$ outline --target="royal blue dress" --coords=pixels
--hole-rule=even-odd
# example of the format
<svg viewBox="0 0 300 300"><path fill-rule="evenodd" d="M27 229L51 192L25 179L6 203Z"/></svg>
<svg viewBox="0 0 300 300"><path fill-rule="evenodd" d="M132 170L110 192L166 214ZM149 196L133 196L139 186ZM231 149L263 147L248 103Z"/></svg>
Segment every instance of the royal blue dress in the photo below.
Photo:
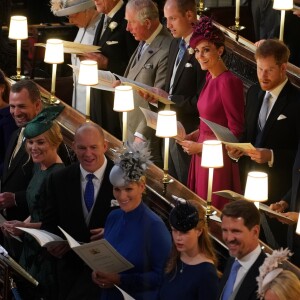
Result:
<svg viewBox="0 0 300 300"><path fill-rule="evenodd" d="M160 300L180 300L184 299L189 300L216 300L218 292L219 280L217 274L216 267L212 263L206 262L201 263L196 265L189 265L182 263L180 259L177 263L177 271L172 272L166 275L163 282L160 292L159 297Z"/></svg>
<svg viewBox="0 0 300 300"><path fill-rule="evenodd" d="M104 238L123 256L134 265L134 268L121 273L121 281L120 288L137 300L153 300L157 299L160 286L162 282L165 265L170 254L171 246L171 236L167 228L161 219L142 202L137 208L127 213L120 209L115 210L110 213L106 221ZM103 289L101 295L101 300L123 300L123 297L118 289L112 288L110 289Z"/></svg>

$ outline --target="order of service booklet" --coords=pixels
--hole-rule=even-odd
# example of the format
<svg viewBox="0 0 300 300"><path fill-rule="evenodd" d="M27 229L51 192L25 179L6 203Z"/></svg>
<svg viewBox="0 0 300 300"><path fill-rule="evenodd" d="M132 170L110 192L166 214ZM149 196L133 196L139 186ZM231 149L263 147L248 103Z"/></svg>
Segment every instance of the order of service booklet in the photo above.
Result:
<svg viewBox="0 0 300 300"><path fill-rule="evenodd" d="M79 243L65 231L58 226L58 227L66 237L67 241L56 235L47 231L38 229L18 227L17 228L23 231L28 233L34 237L41 246L47 246L54 245L54 243L68 243L71 249L75 251L78 256L93 270L98 270L102 272L109 273L119 273L127 270L133 267L133 265L117 252L113 247L107 240L103 239L83 244Z"/></svg>
<svg viewBox="0 0 300 300"><path fill-rule="evenodd" d="M232 132L227 128L214 122L208 120L204 118L200 117L200 118L213 132L219 141L223 142L222 143L238 149L242 151L253 150L256 148L250 143L239 143L238 139L234 136Z"/></svg>
<svg viewBox="0 0 300 300"><path fill-rule="evenodd" d="M259 209L263 211L268 215L271 215L279 220L284 222L288 224L293 224L294 222L293 220L275 211L271 210L269 206L262 203L259 203ZM233 191L229 190L220 190L212 193L227 199L234 200L245 200L250 201L247 199L242 195Z"/></svg>

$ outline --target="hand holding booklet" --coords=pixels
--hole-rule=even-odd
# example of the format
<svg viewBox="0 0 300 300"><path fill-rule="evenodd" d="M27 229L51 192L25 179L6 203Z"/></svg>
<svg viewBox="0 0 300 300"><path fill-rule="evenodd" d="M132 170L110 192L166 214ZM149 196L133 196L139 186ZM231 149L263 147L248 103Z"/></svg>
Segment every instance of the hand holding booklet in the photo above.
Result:
<svg viewBox="0 0 300 300"><path fill-rule="evenodd" d="M294 221L291 219L285 216L281 213L275 211L271 209L270 208L269 206L262 203L259 203L259 209L263 211L268 215L276 218L280 221L282 221L287 224L294 224ZM220 190L212 193L227 199L234 200L245 200L250 201L247 199L242 195L233 191L229 190Z"/></svg>
<svg viewBox="0 0 300 300"><path fill-rule="evenodd" d="M200 118L213 132L219 141L221 141L223 144L231 146L231 147L236 148L242 151L253 150L256 148L250 143L239 143L238 139L237 139L229 129L216 123L200 117Z"/></svg>

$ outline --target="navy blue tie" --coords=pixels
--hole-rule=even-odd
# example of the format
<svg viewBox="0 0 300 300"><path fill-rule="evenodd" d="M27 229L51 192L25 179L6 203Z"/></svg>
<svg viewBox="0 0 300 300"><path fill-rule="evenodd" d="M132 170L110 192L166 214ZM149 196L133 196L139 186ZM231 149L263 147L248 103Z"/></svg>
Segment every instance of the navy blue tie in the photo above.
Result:
<svg viewBox="0 0 300 300"><path fill-rule="evenodd" d="M222 294L222 300L228 300L230 297L233 291L234 283L235 283L238 271L241 266L238 260L235 260L232 266L231 271Z"/></svg>
<svg viewBox="0 0 300 300"><path fill-rule="evenodd" d="M94 189L93 178L95 177L94 174L88 174L86 177L87 181L85 190L84 195L85 204L88 211L89 212L93 205L94 201Z"/></svg>
<svg viewBox="0 0 300 300"><path fill-rule="evenodd" d="M186 50L186 44L184 39L181 39L179 46L179 50L176 61L176 67L179 64Z"/></svg>

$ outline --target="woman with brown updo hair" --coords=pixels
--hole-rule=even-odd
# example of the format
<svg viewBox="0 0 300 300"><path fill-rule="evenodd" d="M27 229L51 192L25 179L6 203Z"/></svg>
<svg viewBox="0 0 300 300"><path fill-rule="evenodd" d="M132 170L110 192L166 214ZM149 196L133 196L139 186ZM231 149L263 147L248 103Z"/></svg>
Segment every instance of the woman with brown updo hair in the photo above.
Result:
<svg viewBox="0 0 300 300"><path fill-rule="evenodd" d="M10 86L9 82L5 76L4 72L0 68L0 176L2 175L2 171L5 153L12 133L18 128L13 118L10 113L9 100Z"/></svg>
<svg viewBox="0 0 300 300"><path fill-rule="evenodd" d="M216 267L217 261L216 257L209 234L205 218L205 211L201 205L196 201L191 200L184 203L179 202L171 212L169 219L172 231L173 243L172 252L166 267L164 280L160 292L160 300L166 300L170 299L174 300L185 299L194 300L198 299L213 300L217 299L218 283L218 279Z"/></svg>

